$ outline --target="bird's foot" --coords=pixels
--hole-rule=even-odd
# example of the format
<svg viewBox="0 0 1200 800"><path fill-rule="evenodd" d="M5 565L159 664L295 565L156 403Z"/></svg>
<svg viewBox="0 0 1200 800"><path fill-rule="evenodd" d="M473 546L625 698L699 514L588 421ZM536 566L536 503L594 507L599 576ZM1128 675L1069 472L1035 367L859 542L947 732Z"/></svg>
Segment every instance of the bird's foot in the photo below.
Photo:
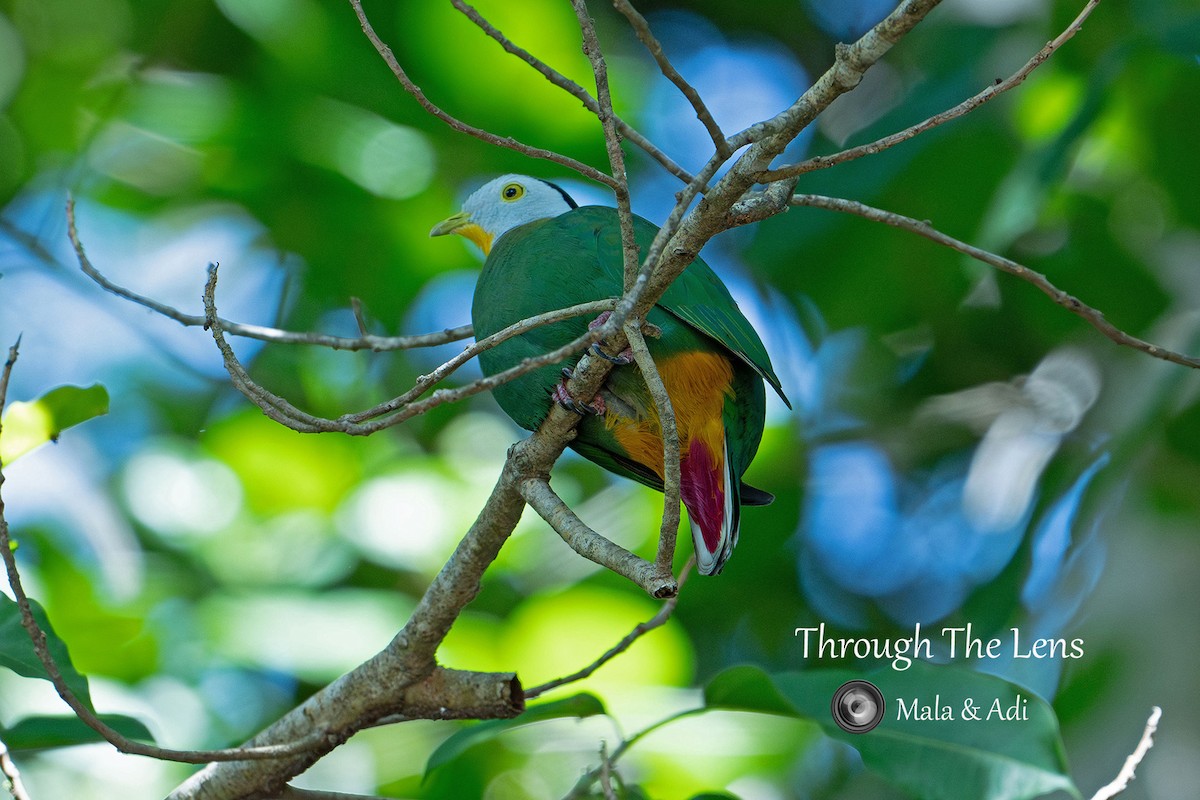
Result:
<svg viewBox="0 0 1200 800"><path fill-rule="evenodd" d="M632 349L628 346L616 356L611 356L603 351L603 350L598 342L592 344L588 351L594 355L619 366L631 364L634 360ZM590 322L588 326L589 330L594 330L605 324L611 316L612 311L604 311L597 318Z"/></svg>
<svg viewBox="0 0 1200 800"><path fill-rule="evenodd" d="M562 380L551 392L551 396L554 402L582 416L603 416L606 412L606 405L602 397L598 393L589 403L582 402L572 397L565 386L572 375L571 369L563 368L562 373Z"/></svg>

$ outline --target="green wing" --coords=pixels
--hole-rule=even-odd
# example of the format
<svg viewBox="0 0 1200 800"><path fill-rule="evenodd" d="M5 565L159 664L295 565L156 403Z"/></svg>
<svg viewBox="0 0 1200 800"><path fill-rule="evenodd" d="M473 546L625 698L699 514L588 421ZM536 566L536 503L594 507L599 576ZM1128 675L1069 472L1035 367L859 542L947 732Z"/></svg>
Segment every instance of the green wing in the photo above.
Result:
<svg viewBox="0 0 1200 800"><path fill-rule="evenodd" d="M620 295L622 283L622 263L619 225L615 208L590 206L516 228L502 236L493 248L477 285L472 312L477 337L482 338L518 320L568 305ZM787 402L762 341L739 309L724 284L704 261L697 258L664 293L656 308L719 344L757 373ZM540 327L480 355L480 362L486 374L493 374L526 358L553 350L586 330L587 320L577 319ZM532 430L545 414L544 388L556 384L559 365L545 367L494 390L499 403L522 426ZM635 235L644 253L658 229L645 219L635 218ZM655 349L672 346L669 341L662 341ZM682 343L690 337L669 337Z"/></svg>
<svg viewBox="0 0 1200 800"><path fill-rule="evenodd" d="M699 257L665 290L657 305L694 328L715 340L757 372L779 395L790 409L790 404L774 371L768 354L758 334L738 308L727 288L711 268ZM622 265L618 217L614 208L586 207L571 213L581 215L585 213L596 218L596 224L601 225L597 243L601 250L599 262L605 266ZM635 236L643 254L647 251L659 228L638 216L635 220Z"/></svg>

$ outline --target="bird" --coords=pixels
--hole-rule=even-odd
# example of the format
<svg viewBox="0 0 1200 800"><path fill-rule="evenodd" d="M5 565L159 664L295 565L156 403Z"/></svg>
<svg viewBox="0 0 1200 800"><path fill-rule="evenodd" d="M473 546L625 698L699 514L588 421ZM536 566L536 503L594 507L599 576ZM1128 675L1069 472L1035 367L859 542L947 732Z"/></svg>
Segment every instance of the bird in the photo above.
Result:
<svg viewBox="0 0 1200 800"><path fill-rule="evenodd" d="M697 256L646 314L647 346L673 406L680 445L680 496L687 509L699 573L707 576L720 573L738 540L742 506L767 505L774 496L741 480L757 451L765 423L765 381L791 408L761 340L715 272ZM623 260L619 217L615 207L581 206L557 184L524 175L506 174L489 181L468 196L460 211L432 227L431 236L458 234L477 245L486 258L473 295L471 318L477 341L523 319L576 304L621 296L623 285ZM582 415L571 448L603 468L657 490L664 490L664 462L661 423L652 395L628 353L611 357L596 345L592 351L616 363L597 396L589 404L572 400L563 387L572 370L561 362L540 368L492 389L500 408L520 427L535 431L555 401ZM539 326L478 354L482 371L489 376L568 343L606 319L607 312L595 321L576 318ZM635 238L644 254L658 230L652 222L634 216Z"/></svg>

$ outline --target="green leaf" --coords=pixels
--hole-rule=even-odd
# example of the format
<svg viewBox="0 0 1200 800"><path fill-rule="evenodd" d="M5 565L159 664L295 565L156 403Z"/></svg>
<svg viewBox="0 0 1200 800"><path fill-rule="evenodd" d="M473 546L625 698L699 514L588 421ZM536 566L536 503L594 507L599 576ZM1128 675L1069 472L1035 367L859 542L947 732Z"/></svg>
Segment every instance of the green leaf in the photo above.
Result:
<svg viewBox="0 0 1200 800"><path fill-rule="evenodd" d="M485 721L455 733L447 739L431 754L426 765L425 775L426 780L434 770L456 759L469 749L479 744L489 741L514 728L551 719L571 717L582 718L606 713L603 703L595 696L585 692L564 699L534 706L515 718L510 719Z"/></svg>
<svg viewBox="0 0 1200 800"><path fill-rule="evenodd" d="M107 391L99 383L88 387L62 386L51 390L36 400L27 402L14 402L8 406L0 423L0 463L5 465L48 441L56 441L63 430L108 412L109 400Z"/></svg>
<svg viewBox="0 0 1200 800"><path fill-rule="evenodd" d="M0 737L11 749L44 749L94 743L105 741L100 735L75 716L36 716L23 719L10 728L4 729ZM98 718L119 733L129 738L153 742L153 737L144 724L135 718L118 714L104 714Z"/></svg>
<svg viewBox="0 0 1200 800"><path fill-rule="evenodd" d="M0 592L0 667L5 667L22 676L49 680L49 676L37 655L30 639L22 624L20 610L17 602ZM87 679L74 668L65 643L56 635L42 607L31 598L30 603L33 616L46 636L48 649L68 686L82 702L91 708L90 692Z"/></svg>
<svg viewBox="0 0 1200 800"><path fill-rule="evenodd" d="M1068 772L1057 720L1051 706L1033 693L995 677L961 668L916 662L905 672L886 668L866 675L842 670L819 670L771 675L752 667L736 667L715 676L705 693L708 707L789 715L808 719L818 724L826 735L854 746L869 769L924 800L959 800L965 796L982 800L1024 800L1062 789L1075 797L1080 796ZM834 692L846 681L861 678L872 681L885 696L885 716L877 728L865 734L849 734L836 725L829 709ZM900 701L908 711L915 704L949 708L953 719L921 720L903 714ZM1024 719L986 718L997 701L1001 710L1017 705ZM982 709L979 720L963 719L962 709L969 699Z"/></svg>

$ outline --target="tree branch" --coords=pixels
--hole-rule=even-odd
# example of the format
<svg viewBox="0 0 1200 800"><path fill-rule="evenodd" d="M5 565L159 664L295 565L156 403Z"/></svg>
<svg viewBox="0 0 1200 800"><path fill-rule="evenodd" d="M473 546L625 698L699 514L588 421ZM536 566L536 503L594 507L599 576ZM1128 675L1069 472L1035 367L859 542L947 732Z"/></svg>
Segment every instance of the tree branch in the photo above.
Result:
<svg viewBox="0 0 1200 800"><path fill-rule="evenodd" d="M602 741L599 755L601 759L600 770L598 779L604 800L619 800L613 790L611 779L613 771L613 763L608 759L607 748L607 744Z"/></svg>
<svg viewBox="0 0 1200 800"><path fill-rule="evenodd" d="M564 800L573 800L592 797L591 786L606 772L612 771L616 764L632 746L650 734L682 718L705 712L706 708L702 706L681 711L652 723L622 741L606 758L602 758L601 764L583 774Z"/></svg>
<svg viewBox="0 0 1200 800"><path fill-rule="evenodd" d="M632 309L634 316L644 315L667 287L697 255L705 243L724 228L725 215L757 181L758 177L795 137L838 97L857 86L865 72L938 5L941 0L905 0L891 13L853 44L838 46L834 64L788 108L774 117L754 125L730 139L731 150L750 143L734 165L686 216L663 249L645 288ZM686 204L702 186L696 183L714 176L719 156L714 157L694 182L684 191L672 217L683 213Z"/></svg>
<svg viewBox="0 0 1200 800"><path fill-rule="evenodd" d="M456 130L486 143L512 150L533 158L548 160L578 172L586 177L616 189L616 179L578 160L551 151L522 143L511 137L502 137L462 121L446 112L432 102L411 79L399 63L390 47L382 41L373 28L362 8L361 0L349 0L365 34L407 93L413 96L425 111Z"/></svg>
<svg viewBox="0 0 1200 800"><path fill-rule="evenodd" d="M897 8L851 45L840 43L836 46L834 64L788 109L772 118L758 122L728 138L729 148L735 151L748 144L761 143L782 137L785 145L818 116L833 100L856 87L866 72L939 4L942 0L903 0ZM775 157L784 149L773 142L754 158L761 165L755 175L756 179L766 173L770 159L763 160L761 156L768 151Z"/></svg>
<svg viewBox="0 0 1200 800"><path fill-rule="evenodd" d="M763 190L749 193L732 205L726 217L725 224L731 228L755 223L788 210L798 178L785 178L771 183Z"/></svg>
<svg viewBox="0 0 1200 800"><path fill-rule="evenodd" d="M1153 745L1153 737L1161 717L1161 708L1155 706L1152 710L1142 735L1135 749L1127 758L1122 768L1114 780L1097 791L1090 800L1110 800L1123 792L1135 776L1135 771Z"/></svg>
<svg viewBox="0 0 1200 800"><path fill-rule="evenodd" d="M447 377L468 361L482 352L523 333L543 325L567 319L611 311L615 304L614 300L600 300L563 308L519 321L469 346L465 350L426 375L420 376L412 389L394 399L362 412L341 417L339 421L357 423L378 417L399 409L410 403L434 385Z"/></svg>
<svg viewBox="0 0 1200 800"><path fill-rule="evenodd" d="M294 332L267 327L220 320L222 329L231 334L273 343L304 344L328 347L337 350L369 350L380 352L438 345L467 338L472 335L472 326L466 325L433 333L405 336L389 337L372 335L364 332L357 338L334 336L310 332ZM134 292L113 282L94 267L87 255L76 226L74 198L69 197L66 204L67 231L82 272L108 292L154 311L185 326L201 327L206 324L206 316L186 314L168 305Z"/></svg>
<svg viewBox="0 0 1200 800"><path fill-rule="evenodd" d="M817 195L800 194L792 197L792 205L822 208L859 216L906 230L967 255L999 270L1019 278L1035 286L1060 306L1082 318L1115 343L1176 364L1200 369L1200 358L1179 353L1128 334L1108 321L1103 313L1053 285L1046 276L1016 262L965 243L933 228L929 223L848 200Z"/></svg>
<svg viewBox="0 0 1200 800"><path fill-rule="evenodd" d="M1101 0L1090 0L1067 28L1054 39L1049 42L1017 71L1004 80L997 81L961 103L908 128L872 142L829 155L816 156L799 163L764 172L759 178L764 182L797 177L805 173L831 167L845 162L881 152L936 127L961 117L1002 94L1022 84L1033 71L1047 60L1065 43L1077 34Z"/></svg>
<svg viewBox="0 0 1200 800"><path fill-rule="evenodd" d="M520 486L521 496L561 537L578 554L628 579L653 596L660 599L675 596L679 586L668 569L663 571L657 564L645 560L609 540L588 527L553 490L545 478L527 478Z"/></svg>

